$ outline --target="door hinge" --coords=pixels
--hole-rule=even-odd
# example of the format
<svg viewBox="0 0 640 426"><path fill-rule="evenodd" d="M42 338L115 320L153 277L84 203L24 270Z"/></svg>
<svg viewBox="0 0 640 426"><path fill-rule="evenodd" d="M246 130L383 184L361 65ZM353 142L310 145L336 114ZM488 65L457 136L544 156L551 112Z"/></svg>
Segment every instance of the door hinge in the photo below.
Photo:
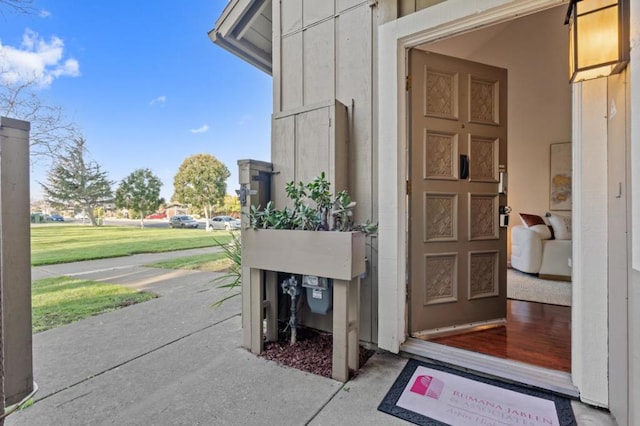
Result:
<svg viewBox="0 0 640 426"><path fill-rule="evenodd" d="M412 85L412 80L411 75L407 75L406 78L406 91L409 91L411 89Z"/></svg>
<svg viewBox="0 0 640 426"><path fill-rule="evenodd" d="M409 195L411 194L411 182L412 181L408 180L406 182L406 194Z"/></svg>

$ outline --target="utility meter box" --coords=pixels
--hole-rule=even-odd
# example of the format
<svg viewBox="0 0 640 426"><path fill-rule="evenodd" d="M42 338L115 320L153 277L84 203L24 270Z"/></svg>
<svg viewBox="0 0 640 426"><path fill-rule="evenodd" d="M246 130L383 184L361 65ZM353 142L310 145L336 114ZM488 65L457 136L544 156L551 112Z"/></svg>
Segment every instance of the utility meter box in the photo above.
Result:
<svg viewBox="0 0 640 426"><path fill-rule="evenodd" d="M323 277L303 275L302 280L302 285L306 290L307 303L311 311L314 313L325 315L332 309L333 289L333 283L331 279Z"/></svg>

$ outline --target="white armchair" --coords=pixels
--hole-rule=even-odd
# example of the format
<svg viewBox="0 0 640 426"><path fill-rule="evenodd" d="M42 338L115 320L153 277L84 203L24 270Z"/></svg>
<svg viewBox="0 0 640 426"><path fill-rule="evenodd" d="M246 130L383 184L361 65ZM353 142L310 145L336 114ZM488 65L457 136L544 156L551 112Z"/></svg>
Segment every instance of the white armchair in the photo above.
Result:
<svg viewBox="0 0 640 426"><path fill-rule="evenodd" d="M513 227L511 231L511 267L520 271L534 274L538 274L540 278L571 281L571 240L547 239L543 233L538 232L534 229L524 226L519 225Z"/></svg>
<svg viewBox="0 0 640 426"><path fill-rule="evenodd" d="M519 225L513 227L511 231L511 264L512 268L528 273L538 273L540 269L542 258L542 241L539 235L534 231L524 226Z"/></svg>

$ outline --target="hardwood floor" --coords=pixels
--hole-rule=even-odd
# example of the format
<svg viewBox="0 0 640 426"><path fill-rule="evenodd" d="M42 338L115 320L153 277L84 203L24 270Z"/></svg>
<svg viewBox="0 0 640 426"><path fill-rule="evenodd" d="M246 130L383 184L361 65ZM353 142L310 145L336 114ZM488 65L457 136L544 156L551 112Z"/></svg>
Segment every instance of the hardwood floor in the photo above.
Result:
<svg viewBox="0 0 640 426"><path fill-rule="evenodd" d="M565 372L571 372L571 307L512 300L507 300L507 325L493 329L433 339L431 341L437 343L477 352L497 357L524 362L538 366Z"/></svg>

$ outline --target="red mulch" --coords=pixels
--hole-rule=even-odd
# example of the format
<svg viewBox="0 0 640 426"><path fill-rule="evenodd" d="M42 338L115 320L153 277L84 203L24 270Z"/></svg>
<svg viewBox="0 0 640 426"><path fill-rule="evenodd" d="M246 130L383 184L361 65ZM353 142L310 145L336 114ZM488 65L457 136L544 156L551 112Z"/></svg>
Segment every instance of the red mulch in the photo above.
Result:
<svg viewBox="0 0 640 426"><path fill-rule="evenodd" d="M263 351L260 356L266 359L274 361L280 364L322 376L331 378L332 368L332 335L308 329L298 329L297 340L296 345L290 345L289 341L266 342ZM366 349L360 346L360 366L364 365L369 358L374 354L373 350ZM350 370L350 377L353 377L358 373Z"/></svg>

